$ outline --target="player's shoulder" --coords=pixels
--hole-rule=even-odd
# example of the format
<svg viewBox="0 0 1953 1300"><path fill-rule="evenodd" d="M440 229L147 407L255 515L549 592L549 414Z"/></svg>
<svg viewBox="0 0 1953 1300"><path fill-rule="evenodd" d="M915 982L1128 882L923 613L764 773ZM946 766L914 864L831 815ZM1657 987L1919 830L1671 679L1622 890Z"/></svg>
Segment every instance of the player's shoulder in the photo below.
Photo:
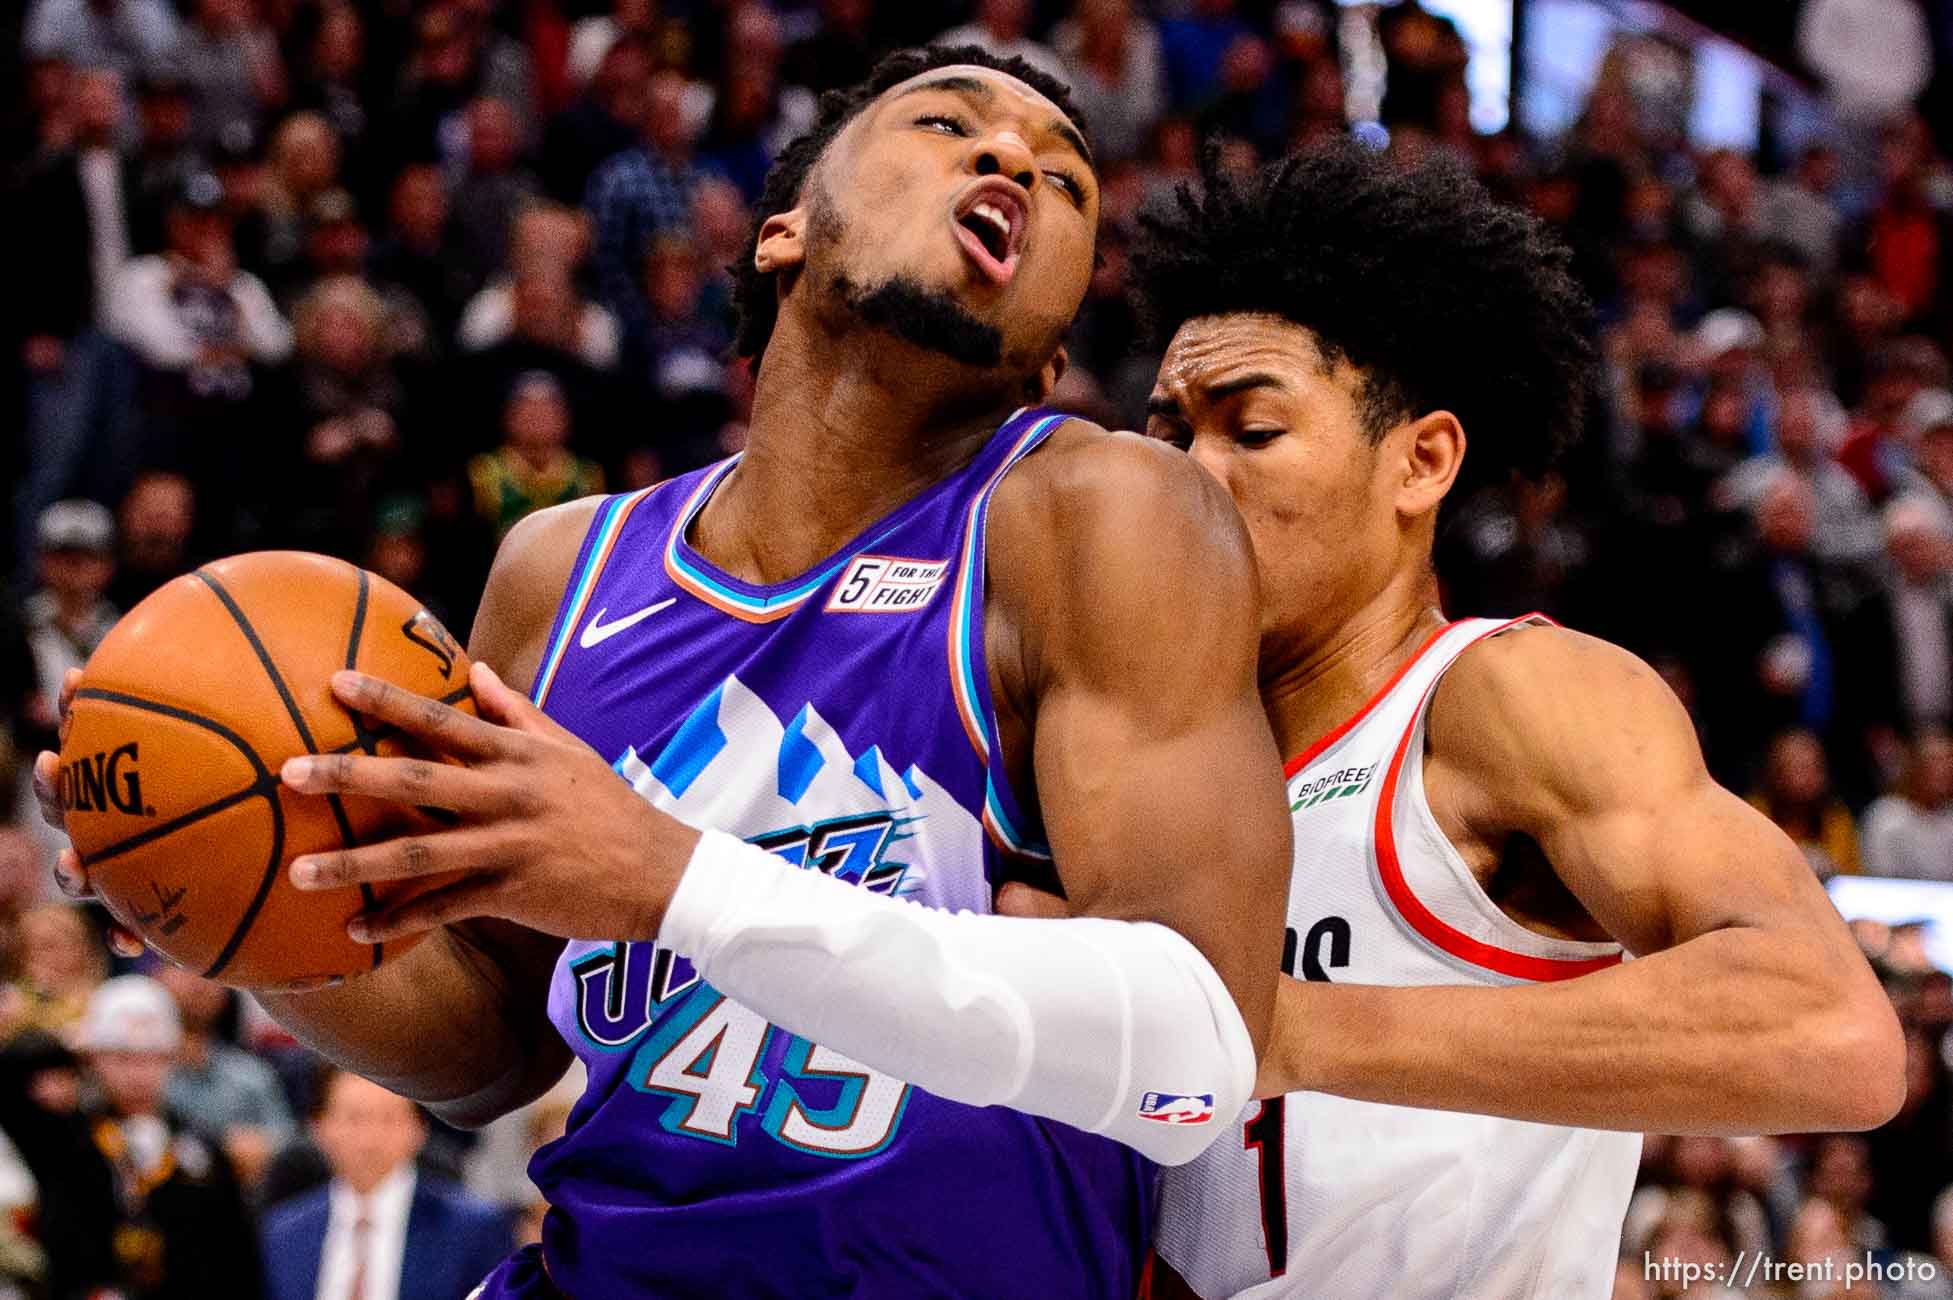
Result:
<svg viewBox="0 0 1953 1300"><path fill-rule="evenodd" d="M1006 537L1016 535L1076 567L1075 576L1092 577L1091 565L1137 558L1162 567L1218 565L1225 571L1252 565L1245 530L1225 490L1187 455L1167 444L1134 433L1108 430L1088 420L1071 418L1054 430L1043 446L1013 469L992 496L991 525Z"/></svg>
<svg viewBox="0 0 1953 1300"><path fill-rule="evenodd" d="M1606 640L1556 625L1529 624L1478 640L1463 651L1435 688L1427 727L1428 747L1449 768L1475 773L1487 784L1507 789L1567 793L1591 783L1630 780L1635 772L1692 770L1700 761L1690 720L1678 699L1654 669L1631 652Z"/></svg>
<svg viewBox="0 0 1953 1300"><path fill-rule="evenodd" d="M489 573L470 638L470 655L485 661L511 684L525 685L532 676L585 537L606 496L592 496L539 510L519 520L502 540Z"/></svg>
<svg viewBox="0 0 1953 1300"><path fill-rule="evenodd" d="M1469 644L1442 679L1438 694L1469 697L1471 707L1521 716L1535 709L1570 706L1577 701L1605 706L1623 698L1631 701L1650 690L1667 692L1658 675L1642 659L1616 644L1552 623L1526 623Z"/></svg>

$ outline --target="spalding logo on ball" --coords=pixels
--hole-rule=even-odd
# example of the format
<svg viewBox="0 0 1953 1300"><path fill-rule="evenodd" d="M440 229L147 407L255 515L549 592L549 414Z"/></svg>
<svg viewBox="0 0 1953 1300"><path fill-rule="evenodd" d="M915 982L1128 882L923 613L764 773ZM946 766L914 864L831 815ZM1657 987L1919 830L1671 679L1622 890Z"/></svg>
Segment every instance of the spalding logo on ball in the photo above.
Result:
<svg viewBox="0 0 1953 1300"><path fill-rule="evenodd" d="M361 973L413 946L414 938L363 946L346 935L346 922L363 910L448 884L448 877L310 893L292 887L286 869L297 855L363 843L434 825L420 815L360 796L307 797L284 789L277 775L285 759L307 753L417 753L397 732L373 729L330 696L330 674L350 667L473 713L465 651L413 597L378 576L331 557L297 552L259 552L221 560L166 584L125 615L90 658L71 710L58 785L68 830L96 891L116 919L176 963L236 987L294 987Z"/></svg>

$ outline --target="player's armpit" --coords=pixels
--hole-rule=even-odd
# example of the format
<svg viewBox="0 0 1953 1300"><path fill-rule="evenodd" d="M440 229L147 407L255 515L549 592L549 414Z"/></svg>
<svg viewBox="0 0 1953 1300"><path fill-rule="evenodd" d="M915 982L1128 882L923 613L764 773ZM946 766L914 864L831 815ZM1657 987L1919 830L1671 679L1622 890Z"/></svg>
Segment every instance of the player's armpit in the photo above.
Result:
<svg viewBox="0 0 1953 1300"><path fill-rule="evenodd" d="M1310 1088L1368 1100L1592 1127L1669 1132L1743 1133L1865 1128L1885 1121L1903 1100L1903 1043L1890 1005L1824 892L1790 842L1769 822L1708 777L1685 711L1651 670L1618 648L1560 629L1526 629L1481 643L1461 658L1435 693L1427 732L1426 785L1439 819L1496 844L1503 834L1529 835L1585 910L1638 958L1607 970L1553 983L1502 988L1367 988L1284 982L1278 1021L1280 1071L1263 1070L1262 1090Z"/></svg>
<svg viewBox="0 0 1953 1300"><path fill-rule="evenodd" d="M999 488L989 527L990 597L1014 626L1020 655L1012 666L1033 714L1035 786L1046 836L1074 914L1165 924L1189 939L1225 981L1260 1053L1272 1013L1290 858L1290 832L1277 752L1257 694L1258 598L1251 548L1238 515L1222 489L1188 459L1145 439L1074 426Z"/></svg>

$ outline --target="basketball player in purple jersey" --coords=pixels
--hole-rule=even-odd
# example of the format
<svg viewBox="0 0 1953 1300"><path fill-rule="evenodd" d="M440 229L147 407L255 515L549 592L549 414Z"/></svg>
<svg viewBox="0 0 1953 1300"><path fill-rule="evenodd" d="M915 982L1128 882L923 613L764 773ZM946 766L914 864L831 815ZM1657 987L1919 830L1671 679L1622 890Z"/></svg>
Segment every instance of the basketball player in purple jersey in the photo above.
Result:
<svg viewBox="0 0 1953 1300"><path fill-rule="evenodd" d="M1134 272L1165 347L1149 432L1179 446L1229 490L1245 516L1262 575L1262 693L1287 763L1296 844L1277 1019L1256 1095L1226 1139L1164 1175L1153 1297L1362 1300L1598 1300L1613 1293L1618 1244L1644 1131L1742 1133L1868 1128L1886 1120L1903 1098L1905 1049L1891 1008L1825 893L1787 837L1706 773L1688 717L1658 676L1624 650L1539 619L1443 615L1431 555L1441 502L1517 471L1538 474L1580 418L1591 360L1565 246L1451 166L1416 166L1348 146L1288 160L1243 182L1210 175L1201 197L1151 221ZM1034 902L1011 885L1006 910Z"/></svg>
<svg viewBox="0 0 1953 1300"><path fill-rule="evenodd" d="M786 151L767 185L739 295L742 347L760 368L745 455L644 492L565 506L524 521L502 546L473 633L480 721L354 674L333 683L344 703L433 744L457 764L345 756L294 761L283 775L299 791L360 793L458 813L454 829L295 861L292 879L308 889L458 871L458 881L354 926L363 942L439 926L431 940L342 988L265 996L272 1013L328 1056L462 1123L480 1122L539 1094L579 1055L591 1080L564 1137L532 1169L552 1205L542 1244L496 1271L486 1296L1131 1296L1150 1229L1152 1163L1191 1160L1247 1099L1273 1002L1288 836L1276 753L1255 693L1255 583L1245 534L1223 491L1171 449L1037 410L1065 364L1060 343L1090 276L1098 202L1089 153L1060 87L1023 65L962 50L896 57L856 90L826 97L815 131ZM1013 877L1062 886L1080 917L1053 921L989 916L993 889Z"/></svg>

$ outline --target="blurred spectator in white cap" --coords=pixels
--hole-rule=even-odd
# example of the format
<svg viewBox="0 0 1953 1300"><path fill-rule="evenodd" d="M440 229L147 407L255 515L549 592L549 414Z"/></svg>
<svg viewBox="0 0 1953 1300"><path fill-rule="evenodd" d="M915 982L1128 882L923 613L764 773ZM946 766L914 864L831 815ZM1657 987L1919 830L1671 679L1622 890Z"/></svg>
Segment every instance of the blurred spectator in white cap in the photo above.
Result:
<svg viewBox="0 0 1953 1300"><path fill-rule="evenodd" d="M22 605L22 624L34 667L34 690L27 704L26 725L46 739L57 725L59 688L68 668L82 666L119 616L104 596L115 570L113 518L107 508L93 501L74 499L54 503L41 512L35 526L35 573L39 583ZM47 862L66 841L58 831L46 825L33 809L29 782L21 781L15 804L16 822L33 834Z"/></svg>
<svg viewBox="0 0 1953 1300"><path fill-rule="evenodd" d="M1865 814L1862 835L1863 865L1867 874L1953 882L1953 741L1944 729L1922 731L1907 748L1906 762L1898 789L1874 801Z"/></svg>
<svg viewBox="0 0 1953 1300"><path fill-rule="evenodd" d="M222 1152L183 1126L166 1106L166 1085L184 1037L175 1002L163 985L142 975L109 979L95 990L74 1033L74 1047L85 1057L99 1095L77 1120L97 1161L107 1164L116 1188L119 1220L112 1235L114 1275L127 1292L147 1298L234 1297L245 1300L262 1294L252 1229L234 1174Z"/></svg>
<svg viewBox="0 0 1953 1300"><path fill-rule="evenodd" d="M67 668L82 666L118 618L117 612L103 597L114 572L115 525L111 512L98 502L78 499L55 502L40 514L36 530L38 588L24 604L24 617L42 696L43 719L51 723L57 715L59 688Z"/></svg>

